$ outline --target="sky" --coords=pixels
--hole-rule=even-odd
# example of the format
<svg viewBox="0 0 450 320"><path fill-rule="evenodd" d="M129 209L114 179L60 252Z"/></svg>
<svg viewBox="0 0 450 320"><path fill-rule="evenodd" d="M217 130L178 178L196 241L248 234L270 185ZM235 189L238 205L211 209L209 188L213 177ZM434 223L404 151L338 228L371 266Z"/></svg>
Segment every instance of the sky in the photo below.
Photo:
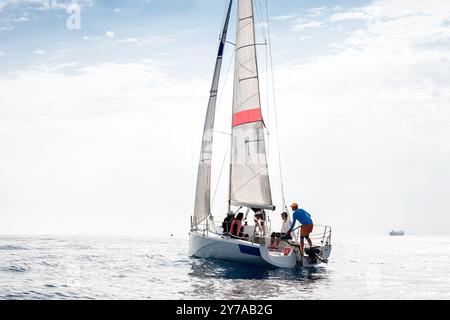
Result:
<svg viewBox="0 0 450 320"><path fill-rule="evenodd" d="M190 226L202 132L220 30L224 17L226 0L77 0L0 0L0 234L168 235L187 236ZM281 165L287 202L297 202L312 215L315 223L332 226L335 234L382 235L393 229L403 229L409 234L450 235L450 2L446 0L301 1L297 0L268 1L269 25L265 17L265 0L256 0L258 42L265 43L270 25L273 56L276 105L272 91L267 46L259 46L263 109L269 132L269 166L275 203L280 206L280 173L276 149L275 109L278 117ZM230 44L226 50L217 116L217 131L230 132L232 48ZM226 174L217 183L222 162L226 154L227 136L217 134L214 158L213 186L218 188L213 206L215 217L221 221L226 211ZM233 17L229 41L233 42L235 21ZM273 218L275 227L279 219L277 213Z"/></svg>

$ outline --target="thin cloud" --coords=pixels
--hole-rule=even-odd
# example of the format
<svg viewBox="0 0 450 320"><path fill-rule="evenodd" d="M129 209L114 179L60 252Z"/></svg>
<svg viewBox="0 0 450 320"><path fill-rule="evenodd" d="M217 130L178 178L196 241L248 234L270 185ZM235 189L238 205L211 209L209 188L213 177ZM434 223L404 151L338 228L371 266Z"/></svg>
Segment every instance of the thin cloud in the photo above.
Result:
<svg viewBox="0 0 450 320"><path fill-rule="evenodd" d="M38 55L42 55L46 54L46 51L42 49L37 49L33 51L33 53Z"/></svg>
<svg viewBox="0 0 450 320"><path fill-rule="evenodd" d="M298 19L294 24L292 27L292 30L297 31L310 28L319 28L324 26L324 23L319 21L306 21L303 19Z"/></svg>
<svg viewBox="0 0 450 320"><path fill-rule="evenodd" d="M312 36L310 35L304 35L306 36L302 36L298 39L301 41L306 40L312 38Z"/></svg>
<svg viewBox="0 0 450 320"><path fill-rule="evenodd" d="M336 21L355 20L365 20L369 18L369 16L367 12L362 10L356 10L352 11L344 12L334 14L328 18L331 21Z"/></svg>
<svg viewBox="0 0 450 320"><path fill-rule="evenodd" d="M319 7L308 9L308 11L307 15L311 17L320 17L327 9L327 7L323 6L324 7Z"/></svg>
<svg viewBox="0 0 450 320"><path fill-rule="evenodd" d="M23 17L16 18L11 21L18 22L27 22L31 20L27 17L25 16L21 16Z"/></svg>
<svg viewBox="0 0 450 320"><path fill-rule="evenodd" d="M276 21L285 21L293 19L296 16L291 14L292 15L287 15L273 16L272 19Z"/></svg>
<svg viewBox="0 0 450 320"><path fill-rule="evenodd" d="M176 41L176 38L171 37L167 36L153 36L151 37L141 38L137 38L133 37L121 39L116 40L115 43L122 44L135 44L141 46L149 45L150 46L161 46L166 44L171 43Z"/></svg>

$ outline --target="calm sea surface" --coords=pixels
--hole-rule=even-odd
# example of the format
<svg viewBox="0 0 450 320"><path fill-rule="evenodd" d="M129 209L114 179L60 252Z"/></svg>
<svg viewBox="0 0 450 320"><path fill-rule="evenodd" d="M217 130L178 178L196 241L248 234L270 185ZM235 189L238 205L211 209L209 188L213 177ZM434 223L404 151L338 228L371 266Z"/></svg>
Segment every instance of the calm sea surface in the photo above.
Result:
<svg viewBox="0 0 450 320"><path fill-rule="evenodd" d="M450 237L334 237L333 251L328 265L311 270L266 270L231 263L188 258L188 239L120 238L94 237L60 237L42 236L38 237L0 237L0 299L215 299L415 299L450 299Z"/></svg>

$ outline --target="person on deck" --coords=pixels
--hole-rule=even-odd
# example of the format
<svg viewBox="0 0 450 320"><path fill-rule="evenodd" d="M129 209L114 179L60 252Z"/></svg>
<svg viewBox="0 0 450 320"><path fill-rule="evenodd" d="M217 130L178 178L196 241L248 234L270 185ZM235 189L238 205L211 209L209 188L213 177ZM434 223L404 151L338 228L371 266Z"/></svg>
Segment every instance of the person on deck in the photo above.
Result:
<svg viewBox="0 0 450 320"><path fill-rule="evenodd" d="M291 224L291 220L287 212L283 212L281 215L283 222L282 220L282 225L281 232L279 233L274 232L271 236L271 243L270 248L274 250L278 248L281 238L289 240L292 239L292 236L287 234L287 232L290 228Z"/></svg>
<svg viewBox="0 0 450 320"><path fill-rule="evenodd" d="M293 217L292 224L286 234L290 234L294 228L297 221L299 221L301 225L300 234L300 248L301 254L304 254L304 239L306 238L311 248L313 246L312 242L309 236L313 230L313 222L310 214L304 210L299 208L297 203L292 203L291 207L293 211Z"/></svg>
<svg viewBox="0 0 450 320"><path fill-rule="evenodd" d="M254 216L255 228L259 235L264 236L265 236L266 232L266 223L265 225L266 218L266 214L264 210L259 210L257 211L256 211Z"/></svg>
<svg viewBox="0 0 450 320"><path fill-rule="evenodd" d="M249 237L247 236L249 235L243 234L243 229L244 229L242 225L243 216L244 216L242 212L240 212L232 222L230 232L231 236L245 240Z"/></svg>
<svg viewBox="0 0 450 320"><path fill-rule="evenodd" d="M223 234L226 235L231 231L231 225L235 217L235 214L231 211L229 212L228 212L227 216L224 220L222 224Z"/></svg>

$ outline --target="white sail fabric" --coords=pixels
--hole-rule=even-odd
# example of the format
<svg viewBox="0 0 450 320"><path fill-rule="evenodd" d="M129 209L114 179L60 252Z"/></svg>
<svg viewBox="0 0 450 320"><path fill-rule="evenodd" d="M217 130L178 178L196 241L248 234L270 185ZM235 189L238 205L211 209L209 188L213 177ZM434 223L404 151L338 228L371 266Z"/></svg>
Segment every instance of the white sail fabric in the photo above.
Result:
<svg viewBox="0 0 450 320"><path fill-rule="evenodd" d="M224 47L226 42L227 34L232 4L232 0L230 0L228 11L222 35L216 62L210 96L204 128L199 166L198 171L195 206L192 224L196 226L205 220L210 214L211 209L210 200L211 178L211 165L212 153L213 133L218 89L223 58Z"/></svg>
<svg viewBox="0 0 450 320"><path fill-rule="evenodd" d="M230 203L234 205L265 209L273 209L267 162L264 132L264 125L262 117L257 59L255 39L254 14L252 0L238 0L237 36L236 41L233 111L232 154L230 181Z"/></svg>

